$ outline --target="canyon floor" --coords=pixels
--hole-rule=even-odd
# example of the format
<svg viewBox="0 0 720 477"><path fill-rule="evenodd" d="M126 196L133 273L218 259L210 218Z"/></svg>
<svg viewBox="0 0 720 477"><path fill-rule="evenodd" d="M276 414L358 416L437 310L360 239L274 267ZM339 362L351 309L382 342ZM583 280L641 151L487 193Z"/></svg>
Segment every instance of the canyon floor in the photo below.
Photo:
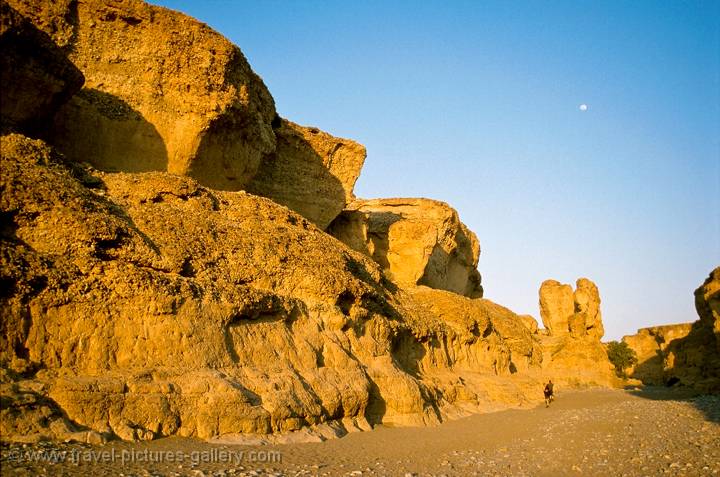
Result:
<svg viewBox="0 0 720 477"><path fill-rule="evenodd" d="M433 427L413 428L380 428L322 442L256 446L215 445L191 439L171 438L143 443L111 442L102 446L67 444L4 445L1 453L2 475L32 475L207 476L396 475L403 476L480 475L545 476L568 475L638 476L649 475L720 475L720 396L691 397L681 392L657 388L629 391L599 389L559 392L556 400L548 409L541 404L531 410L511 410L470 416ZM92 463L91 459L104 459L108 462Z"/></svg>

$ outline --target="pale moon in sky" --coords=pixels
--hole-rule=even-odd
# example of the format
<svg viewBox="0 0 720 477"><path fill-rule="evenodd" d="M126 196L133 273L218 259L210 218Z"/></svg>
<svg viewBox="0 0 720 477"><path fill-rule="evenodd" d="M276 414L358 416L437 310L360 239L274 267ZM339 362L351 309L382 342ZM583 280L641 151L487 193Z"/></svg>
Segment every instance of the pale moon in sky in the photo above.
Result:
<svg viewBox="0 0 720 477"><path fill-rule="evenodd" d="M583 103L582 105L581 103L579 107L580 111L584 111L583 112L588 110L588 105Z"/></svg>

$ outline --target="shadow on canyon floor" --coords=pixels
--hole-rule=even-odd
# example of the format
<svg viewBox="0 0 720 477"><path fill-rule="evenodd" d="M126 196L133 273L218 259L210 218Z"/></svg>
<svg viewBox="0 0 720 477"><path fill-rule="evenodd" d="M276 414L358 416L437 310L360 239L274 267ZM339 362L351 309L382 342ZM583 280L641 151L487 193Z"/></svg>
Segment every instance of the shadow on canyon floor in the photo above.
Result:
<svg viewBox="0 0 720 477"><path fill-rule="evenodd" d="M630 387L626 390L633 395L644 399L668 401L682 401L691 403L697 410L701 412L706 420L715 423L720 423L720 405L716 396L712 399L707 399L708 395L703 394L698 391L686 386L679 385L671 387L663 386L644 386L639 388L635 387Z"/></svg>

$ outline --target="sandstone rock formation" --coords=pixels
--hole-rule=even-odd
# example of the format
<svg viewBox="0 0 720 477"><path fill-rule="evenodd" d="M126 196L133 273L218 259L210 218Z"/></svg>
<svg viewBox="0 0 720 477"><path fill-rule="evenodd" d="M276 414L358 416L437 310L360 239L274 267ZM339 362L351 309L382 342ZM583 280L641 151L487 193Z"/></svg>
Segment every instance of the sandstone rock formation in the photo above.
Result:
<svg viewBox="0 0 720 477"><path fill-rule="evenodd" d="M634 350L637 356L638 362L628 373L630 377L641 380L644 384L661 385L666 382L665 370L674 367L675 355L668 350L672 342L685 338L690 333L692 326L691 322L681 324L667 325L642 328L638 330L637 334L624 336L621 340Z"/></svg>
<svg viewBox="0 0 720 477"><path fill-rule="evenodd" d="M478 241L447 204L425 199L389 199L354 203L331 223L330 230L350 247L321 230L352 197L352 188L364 158L363 146L278 119L270 95L237 49L207 27L180 14L132 0L43 1L11 0L12 4L55 41L87 77L88 84L57 112L48 142L14 133L0 136L0 435L4 440L33 441L45 438L100 443L114 437L131 441L173 435L207 438L224 435L281 433L314 426L316 435L368 428L375 423L394 425L431 423L476 411L535 404L547 373L566 384L604 383L596 330L601 329L597 290L579 283L564 333L544 337L536 333L537 323L481 297ZM54 95L54 81L39 82L39 101ZM274 199L204 187L201 182L223 189L247 188ZM43 113L30 113L27 124L47 120ZM15 102L6 111L20 111Z"/></svg>
<svg viewBox="0 0 720 477"><path fill-rule="evenodd" d="M560 283L554 280L547 280L542 283L539 292L540 313L546 330L544 334L538 336L543 353L543 369L560 380L571 383L576 382L594 383L600 385L614 385L617 381L605 349L600 340L604 332L601 318L599 293L595 283L585 278L577 279L575 293L570 285Z"/></svg>
<svg viewBox="0 0 720 477"><path fill-rule="evenodd" d="M83 75L66 57L65 53L51 41L47 34L41 31L7 4L5 0L0 0L0 76L0 127L3 131L16 130L34 135L47 129L51 118L58 108L80 89L84 81Z"/></svg>
<svg viewBox="0 0 720 477"><path fill-rule="evenodd" d="M519 315L519 317L523 323L528 329L532 334L536 334L538 331L538 325L537 321L533 316L529 315Z"/></svg>
<svg viewBox="0 0 720 477"><path fill-rule="evenodd" d="M593 282L585 278L577 279L575 293L570 285L560 283L554 280L547 280L542 283L540 290L540 311L544 326L550 335L561 335L569 333L576 337L591 336L599 340L604 334L600 310L600 299L597 287Z"/></svg>
<svg viewBox="0 0 720 477"><path fill-rule="evenodd" d="M264 158L257 174L245 188L248 192L267 197L299 213L324 230L330 223L354 197L353 188L365 160L366 151L363 146L353 141L337 138L312 127L303 127L283 119L281 125L275 129L277 140L277 150Z"/></svg>
<svg viewBox="0 0 720 477"><path fill-rule="evenodd" d="M554 280L546 280L541 285L539 293L540 299L539 298L540 314L545 328L551 335L569 333L569 322L574 312L574 304L573 291L571 286Z"/></svg>
<svg viewBox="0 0 720 477"><path fill-rule="evenodd" d="M699 321L702 326L712 332L715 338L718 351L720 351L720 265L712 271L703 284L694 292L696 309L700 318Z"/></svg>
<svg viewBox="0 0 720 477"><path fill-rule="evenodd" d="M531 371L539 369L540 351L516 314L493 303L426 288L400 290L389 284L374 261L345 247L300 216L270 201L241 192L218 192L201 187L191 179L160 173L103 173L67 164L42 142L13 135L2 137L0 269L4 293L0 300L0 366L27 377L4 386L5 402L24 402L12 389L36 389L40 419L5 418L14 433L23 432L22 422L34 422L19 439L80 435L82 440L98 440L113 435L126 439L147 439L162 435L213 436L234 432L261 433L288 431L325 422L344 420L345 427L367 427L367 421L400 424L436 422L448 416L500 405L530 403L538 384ZM42 430L41 424L56 422L61 415L70 419L56 424L57 432Z"/></svg>
<svg viewBox="0 0 720 477"><path fill-rule="evenodd" d="M600 297L598 289L595 283L585 278L581 278L576 281L576 288L574 295L575 313L583 316L579 321L584 324L584 333L599 339L603 338L604 330L600 308Z"/></svg>
<svg viewBox="0 0 720 477"><path fill-rule="evenodd" d="M265 155L275 151L275 137L271 124L276 115L273 99L262 81L252 70L238 47L205 25L180 13L134 0L119 3L111 0L40 2L33 0L9 0L10 4L48 34L57 44L68 52L70 60L84 73L86 82L82 91L58 112L52 134L52 143L71 159L92 164L99 169L125 171L167 171L177 174L187 174L212 187L238 191L254 176Z"/></svg>
<svg viewBox="0 0 720 477"><path fill-rule="evenodd" d="M481 278L477 268L480 251L479 239L459 219L457 212L445 203L427 199L377 199L353 202L330 226L327 231L352 248L373 258L392 280L402 285L424 285L433 288L451 291L473 298L482 296Z"/></svg>
<svg viewBox="0 0 720 477"><path fill-rule="evenodd" d="M605 348L601 342L588 337L582 338L575 338L569 334L562 336L539 336L539 341L543 354L542 367L545 374L564 386L583 385L608 386L613 387L621 384L615 374L614 367L610 362Z"/></svg>
<svg viewBox="0 0 720 477"><path fill-rule="evenodd" d="M699 316L699 320L693 323L690 331L687 337L673 341L668 348L668 353L672 353L675 357L674 362L668 364L665 374L666 379L675 378L679 379L681 383L691 386L702 392L720 392L720 267L716 267L701 286L695 292L695 306Z"/></svg>

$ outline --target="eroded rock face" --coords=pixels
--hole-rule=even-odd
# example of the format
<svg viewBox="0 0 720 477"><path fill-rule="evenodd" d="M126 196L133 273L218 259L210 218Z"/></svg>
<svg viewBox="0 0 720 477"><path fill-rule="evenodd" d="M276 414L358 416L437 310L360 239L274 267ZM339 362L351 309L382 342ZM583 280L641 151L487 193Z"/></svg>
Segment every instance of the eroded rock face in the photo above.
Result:
<svg viewBox="0 0 720 477"><path fill-rule="evenodd" d="M531 334L536 334L538 331L538 325L537 321L533 316L529 315L519 315L519 317L523 323L527 328Z"/></svg>
<svg viewBox="0 0 720 477"><path fill-rule="evenodd" d="M8 5L7 1L1 0L0 5L0 92L0 128L4 131L14 130L33 135L43 132L47 129L54 114L69 98L81 88L84 81L83 75L67 58L65 53L51 40L47 34L39 30L29 21Z"/></svg>
<svg viewBox="0 0 720 477"><path fill-rule="evenodd" d="M716 338L718 351L720 351L720 267L716 267L710 274L703 284L695 292L695 304L700 320L704 327L711 329Z"/></svg>
<svg viewBox="0 0 720 477"><path fill-rule="evenodd" d="M603 338L604 330L600 308L600 297L598 289L594 282L586 278L581 278L576 281L576 289L574 293L574 301L575 313L583 316L584 328L584 333L599 339Z"/></svg>
<svg viewBox="0 0 720 477"><path fill-rule="evenodd" d="M540 314L547 333L538 336L543 353L543 369L557 381L571 384L579 382L592 383L599 385L614 385L617 381L606 351L600 340L604 332L600 309L600 299L598 289L593 282L585 278L579 278L576 283L576 291L569 285L553 280L543 282L539 291Z"/></svg>
<svg viewBox="0 0 720 477"><path fill-rule="evenodd" d="M668 349L674 341L684 339L690 333L692 326L691 322L681 324L657 326L638 329L637 334L624 336L622 340L635 351L639 362L629 371L629 376L636 379L640 379L644 384L661 385L666 382L665 370L674 367L675 355Z"/></svg>
<svg viewBox="0 0 720 477"><path fill-rule="evenodd" d="M273 99L260 78L255 74L239 49L208 26L177 12L147 4L139 0L127 0L121 3L110 0L39 2L32 0L10 0L10 4L42 30L67 51L71 60L84 74L86 81L84 88L57 112L51 139L59 150L75 161L88 162L103 170L132 171L162 171L190 175L206 185L225 190L241 190L255 174L264 156L275 150L275 137L271 124L276 115Z"/></svg>
<svg viewBox="0 0 720 477"><path fill-rule="evenodd" d="M561 335L569 333L576 337L590 336L598 340L604 335L604 331L600 309L600 298L597 286L587 278L579 278L576 283L576 289L573 293L572 286L553 280L547 280L542 283L539 293L540 312L544 326L550 335Z"/></svg>
<svg viewBox="0 0 720 477"><path fill-rule="evenodd" d="M0 298L0 366L27 377L0 387L5 402L18 404L8 425L13 439L30 440L47 437L98 441L114 434L124 439L148 439L165 435L209 437L230 433L263 433L289 431L330 421L342 422L346 427L367 427L367 421L400 424L430 423L474 410L532 404L539 386L532 373L539 368L540 353L517 315L486 300L471 300L456 294L423 288L403 291L387 282L375 261L346 247L300 216L266 199L241 192L217 192L200 186L193 179L161 173L103 173L66 163L41 141L11 135L2 137L0 279L4 293ZM30 397L37 412L20 419ZM45 428L55 421L56 433Z"/></svg>
<svg viewBox="0 0 720 477"><path fill-rule="evenodd" d="M569 322L574 313L574 300L572 286L553 280L546 280L541 284L539 295L540 312L544 327L551 334L563 334L569 332Z"/></svg>
<svg viewBox="0 0 720 477"><path fill-rule="evenodd" d="M423 199L390 199L353 204L330 227L353 251L310 222L325 225L352 196L352 187L365 154L362 146L277 119L270 95L236 48L205 26L182 15L135 1L102 0L45 2L11 1L55 40L88 77L88 85L57 113L52 138L72 161L67 161L44 142L16 134L0 136L0 364L1 432L3 439L29 441L45 438L101 443L113 436L129 441L173 435L209 438L229 434L268 434L315 426L368 429L370 423L427 424L477 411L535 404L548 371L570 384L595 382L600 357L595 346L593 300L581 297L563 335L538 338L530 321L481 297L478 242L447 204ZM300 215L268 199L243 192L209 190L187 175L224 190L248 185L306 216ZM271 161L256 171L261 157ZM281 139L277 150L272 125Z"/></svg>
<svg viewBox="0 0 720 477"><path fill-rule="evenodd" d="M673 341L666 352L673 354L675 359L665 368L665 379L676 378L682 383L693 387L702 392L720 392L720 266L713 270L705 281L695 292L695 305L700 319L693 323L687 337Z"/></svg>
<svg viewBox="0 0 720 477"><path fill-rule="evenodd" d="M299 213L323 229L354 199L353 188L366 158L366 151L363 146L353 141L334 137L314 127L304 127L283 119L281 125L275 129L277 140L277 150L264 158L257 174L247 186L246 191L267 197Z"/></svg>
<svg viewBox="0 0 720 477"><path fill-rule="evenodd" d="M622 384L615 374L614 368L608 358L605 348L601 342L590 337L576 338L569 334L561 336L539 336L540 345L543 352L543 359L542 364L545 374L555 382L559 382L566 386L586 384L600 386L617 386Z"/></svg>
<svg viewBox="0 0 720 477"><path fill-rule="evenodd" d="M427 199L377 199L353 202L330 226L327 231L352 248L373 258L391 279L401 285L425 285L429 287L453 292L474 298L483 296L479 273L477 269L480 247L477 237L459 219L457 212L445 203Z"/></svg>

